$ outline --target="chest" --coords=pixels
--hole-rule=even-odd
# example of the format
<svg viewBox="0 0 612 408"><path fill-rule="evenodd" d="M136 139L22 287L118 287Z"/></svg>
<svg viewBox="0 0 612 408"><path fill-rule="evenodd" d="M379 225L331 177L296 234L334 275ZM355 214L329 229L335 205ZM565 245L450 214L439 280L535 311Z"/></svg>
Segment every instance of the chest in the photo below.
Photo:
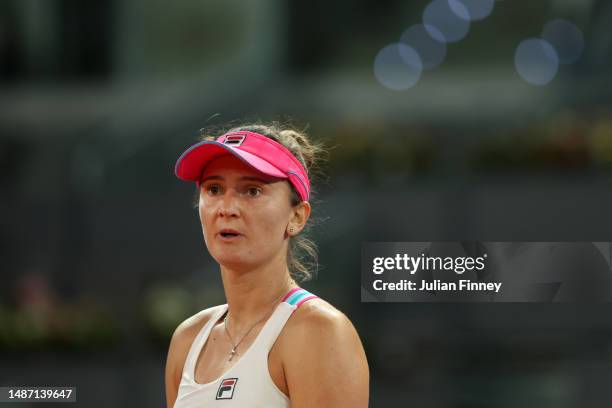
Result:
<svg viewBox="0 0 612 408"><path fill-rule="evenodd" d="M248 350L250 349L261 330L263 325L256 327L243 339L234 339L234 344L239 341L235 349L235 353L230 357L233 346L228 337L224 329L223 324L216 324L212 329L207 340L201 350L196 361L194 373L194 378L197 383L204 384L211 382L219 378L239 362ZM267 360L267 367L272 381L281 392L288 396L288 390L282 365L279 340L270 349Z"/></svg>

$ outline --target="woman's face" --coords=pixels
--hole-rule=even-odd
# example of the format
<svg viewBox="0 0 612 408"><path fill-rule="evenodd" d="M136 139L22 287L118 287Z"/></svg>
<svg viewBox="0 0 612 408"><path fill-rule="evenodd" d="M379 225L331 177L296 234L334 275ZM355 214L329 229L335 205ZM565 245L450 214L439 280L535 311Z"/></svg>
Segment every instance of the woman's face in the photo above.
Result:
<svg viewBox="0 0 612 408"><path fill-rule="evenodd" d="M288 182L265 175L251 168L233 155L225 155L214 160L206 167L201 180L199 202L199 213L206 245L212 257L220 264L233 269L249 269L268 262L274 258L286 261L287 239L287 228L294 216L294 211L290 203L291 190Z"/></svg>

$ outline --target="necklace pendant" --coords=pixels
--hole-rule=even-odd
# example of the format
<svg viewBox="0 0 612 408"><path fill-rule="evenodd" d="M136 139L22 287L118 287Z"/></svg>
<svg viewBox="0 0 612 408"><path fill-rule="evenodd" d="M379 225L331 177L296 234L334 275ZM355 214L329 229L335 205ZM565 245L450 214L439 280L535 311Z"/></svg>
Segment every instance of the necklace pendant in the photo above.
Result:
<svg viewBox="0 0 612 408"><path fill-rule="evenodd" d="M233 357L236 352L235 353L235 348L233 348L230 352L228 361L231 361Z"/></svg>

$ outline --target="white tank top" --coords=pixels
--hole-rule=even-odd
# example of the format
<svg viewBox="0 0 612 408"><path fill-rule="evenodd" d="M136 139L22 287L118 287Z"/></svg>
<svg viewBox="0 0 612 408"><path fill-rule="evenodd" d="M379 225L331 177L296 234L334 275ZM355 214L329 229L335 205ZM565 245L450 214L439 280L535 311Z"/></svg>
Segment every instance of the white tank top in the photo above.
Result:
<svg viewBox="0 0 612 408"><path fill-rule="evenodd" d="M236 364L216 379L205 384L195 383L195 368L197 359L214 325L227 310L228 304L213 307L213 315L196 336L191 346L185 362L174 408L239 407L263 407L270 408L281 407L285 408L291 406L289 399L274 383L269 373L268 366L268 354L289 317L304 302L316 297L306 290L299 288L293 288L277 306L258 334L256 338Z"/></svg>

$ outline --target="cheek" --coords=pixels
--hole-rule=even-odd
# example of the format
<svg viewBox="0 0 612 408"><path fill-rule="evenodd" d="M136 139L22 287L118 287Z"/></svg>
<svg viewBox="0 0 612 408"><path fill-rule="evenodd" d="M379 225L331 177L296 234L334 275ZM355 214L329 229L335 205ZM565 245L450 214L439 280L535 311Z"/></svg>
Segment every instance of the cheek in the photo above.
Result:
<svg viewBox="0 0 612 408"><path fill-rule="evenodd" d="M204 232L206 232L207 226L211 224L210 223L212 219L212 214L211 207L203 204L201 200L198 208L200 221L203 228L204 228Z"/></svg>
<svg viewBox="0 0 612 408"><path fill-rule="evenodd" d="M272 206L263 211L259 212L257 219L261 229L272 239L281 241L283 240L286 228L289 218L289 211L284 208L280 208L276 206Z"/></svg>

